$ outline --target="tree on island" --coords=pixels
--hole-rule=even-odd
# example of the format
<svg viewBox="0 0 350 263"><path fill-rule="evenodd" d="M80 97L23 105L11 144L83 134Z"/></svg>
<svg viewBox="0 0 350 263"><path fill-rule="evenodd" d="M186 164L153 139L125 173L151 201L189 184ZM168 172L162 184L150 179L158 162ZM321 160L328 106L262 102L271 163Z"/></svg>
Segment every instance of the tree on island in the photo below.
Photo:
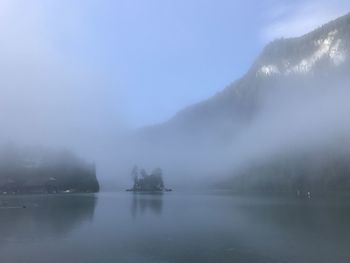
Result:
<svg viewBox="0 0 350 263"><path fill-rule="evenodd" d="M134 189L137 184L139 179L139 177L138 179L139 171L138 167L139 166L135 165L132 170L131 175L133 179L134 185Z"/></svg>
<svg viewBox="0 0 350 263"><path fill-rule="evenodd" d="M152 173L148 175L146 171L143 169L139 170L137 166L134 166L131 173L133 178L134 184L132 189L130 190L135 191L164 191L165 189L162 174L162 170L159 168L154 169Z"/></svg>

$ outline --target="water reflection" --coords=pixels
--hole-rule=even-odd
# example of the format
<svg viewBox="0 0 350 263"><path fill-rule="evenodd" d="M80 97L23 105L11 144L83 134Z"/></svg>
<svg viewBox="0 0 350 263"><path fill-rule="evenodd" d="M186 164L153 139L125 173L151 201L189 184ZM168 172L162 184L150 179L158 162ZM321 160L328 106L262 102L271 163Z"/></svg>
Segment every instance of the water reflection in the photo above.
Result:
<svg viewBox="0 0 350 263"><path fill-rule="evenodd" d="M257 262L261 263L282 262L347 262L350 257L348 246L350 238L350 214L349 203L318 201L256 197L241 197L198 195L170 196L163 196L167 208L163 210L161 220L143 218L132 223L136 230L123 241L123 251L128 251L128 255L138 255L142 262Z"/></svg>
<svg viewBox="0 0 350 263"><path fill-rule="evenodd" d="M65 196L53 195L51 196L8 196L0 198L0 243L4 241L30 240L55 237L54 238L65 236L82 223L87 220L92 220L97 200L94 195L87 195Z"/></svg>
<svg viewBox="0 0 350 263"><path fill-rule="evenodd" d="M245 197L215 194L181 194L177 193L158 195L123 192L112 194L98 194L98 203L93 196L44 196L40 198L31 196L10 200L7 205L17 206L26 205L26 209L0 209L0 246L1 262L14 262L18 263L35 262L41 263L52 262L107 262L167 262L172 263L183 262L220 263L243 262L275 263L290 262L328 263L333 262L349 262L350 254L349 246L350 240L350 202L305 200L256 197ZM88 225L83 223L92 220ZM97 208L94 215L95 204Z"/></svg>
<svg viewBox="0 0 350 263"><path fill-rule="evenodd" d="M160 215L162 213L163 203L163 194L161 193L153 193L155 194L150 193L144 194L146 193L133 193L132 196L131 209L131 214L134 218L138 215L142 215L148 211L156 215Z"/></svg>
<svg viewBox="0 0 350 263"><path fill-rule="evenodd" d="M267 253L286 258L295 256L295 249L299 251L299 257L308 258L309 263L313 260L316 262L343 262L344 256L349 257L348 250L346 247L349 241L350 231L349 223L350 219L350 212L348 202L333 202L328 203L325 201L306 202L297 200L291 201L263 203L253 205L237 206L236 213L239 212L253 232L265 237L264 242L257 242L255 237L250 237L250 247L254 241L256 249L262 254ZM288 244L294 244L294 250L290 250ZM244 236L249 236L250 232L246 232ZM319 250L320 246L326 249ZM268 245L274 243L274 246Z"/></svg>

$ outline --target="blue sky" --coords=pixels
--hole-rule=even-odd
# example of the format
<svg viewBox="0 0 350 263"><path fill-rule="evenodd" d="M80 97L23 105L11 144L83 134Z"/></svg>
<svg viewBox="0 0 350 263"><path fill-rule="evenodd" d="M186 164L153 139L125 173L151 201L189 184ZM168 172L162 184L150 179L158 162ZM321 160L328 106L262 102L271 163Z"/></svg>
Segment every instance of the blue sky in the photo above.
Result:
<svg viewBox="0 0 350 263"><path fill-rule="evenodd" d="M247 0L65 0L58 1L40 0L27 1L22 0L0 0L0 32L4 32L2 41L10 47L16 42L25 43L12 52L18 56L18 49L22 50L34 60L38 57L43 58L43 70L53 68L63 60L63 68L68 69L64 76L78 74L83 81L75 80L74 84L82 87L74 92L84 93L86 82L92 83L85 104L96 104L100 118L114 119L110 116L122 116L123 122L132 127L137 127L165 121L184 107L210 97L244 74L267 42L279 37L297 36L306 32L331 19L350 11L350 1L346 0L325 1L305 0L263 0L259 1ZM70 94L73 89L67 89L66 96L79 96L79 94ZM47 84L46 89L52 88Z"/></svg>

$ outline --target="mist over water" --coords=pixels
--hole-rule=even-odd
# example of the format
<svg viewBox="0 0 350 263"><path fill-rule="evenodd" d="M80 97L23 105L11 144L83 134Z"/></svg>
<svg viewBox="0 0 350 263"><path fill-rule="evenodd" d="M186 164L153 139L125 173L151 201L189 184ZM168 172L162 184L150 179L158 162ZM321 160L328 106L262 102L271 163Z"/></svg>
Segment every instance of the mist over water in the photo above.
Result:
<svg viewBox="0 0 350 263"><path fill-rule="evenodd" d="M350 103L350 13L322 26L324 22L341 14L350 6L345 0L325 1L264 0L260 1L120 0L0 0L0 261L7 263L81 262L202 263L208 262L277 263L306 262L310 263L349 262L350 221ZM293 38L270 39L282 34Z"/></svg>
<svg viewBox="0 0 350 263"><path fill-rule="evenodd" d="M101 71L98 66L73 56L69 56L69 48L65 49L55 37L60 37L62 31L67 35L72 34L75 38L70 41L80 39L79 27L75 28L74 23L79 23L79 11L72 8L73 16L64 15L67 25L58 22L52 27L50 4L39 1L28 3L24 1L6 1L1 1L0 29L1 33L0 50L1 61L0 66L0 124L1 128L0 145L11 143L20 147L34 146L50 148L54 150L68 150L76 153L90 162L103 163L105 159L113 155L110 151L115 148L116 138L126 129L126 122L120 114L120 99L118 86L115 77L108 72Z"/></svg>
<svg viewBox="0 0 350 263"><path fill-rule="evenodd" d="M60 30L80 41L79 26L83 12L72 6L72 14L66 16L69 26L57 23L53 29L46 26L46 22L51 21L48 17L48 6L37 1L32 5L22 2L3 1L0 19L3 40L0 44L0 93L0 123L1 127L0 144L14 143L20 146L35 145L56 149L67 149L96 164L98 177L106 188L126 188L130 183L129 173L135 163L149 171L157 167L163 167L168 183L180 187L210 185L236 173L252 164L264 162L281 155L295 154L299 151L316 151L333 143L347 144L349 127L347 115L349 111L347 100L348 94L346 74L338 73L329 78L323 75L287 77L260 77L250 70L244 78L250 78L253 84L244 91L241 104L248 109L240 111L230 106L222 97L232 97L236 91L239 100L241 90L233 85L221 94L200 104L216 101L205 111L197 113L196 105L182 111L165 123L145 128L131 129L127 115L122 110L124 95L116 74L101 68L89 60L70 55L70 48L63 48L56 38ZM250 95L252 102L244 102ZM145 101L151 108L153 102ZM265 83L263 89L259 83Z"/></svg>
<svg viewBox="0 0 350 263"><path fill-rule="evenodd" d="M346 148L350 142L349 134L350 126L348 118L349 107L348 100L350 94L347 87L348 79L335 81L329 80L322 83L307 79L303 81L286 84L279 82L270 84L256 104L253 116L243 121L235 120L226 120L229 125L213 127L214 131L210 130L185 128L185 135L182 131L183 127L174 121L144 130L140 132L140 137L134 137L126 143L124 164L132 165L136 163L151 169L156 166L161 166L169 175L168 181L180 187L188 185L192 187L209 185L228 177L232 177L253 165L267 163L283 156L295 156L307 153L316 155L322 153L337 156L348 155ZM210 122L205 124L204 128L210 127ZM216 125L214 120L211 125Z"/></svg>

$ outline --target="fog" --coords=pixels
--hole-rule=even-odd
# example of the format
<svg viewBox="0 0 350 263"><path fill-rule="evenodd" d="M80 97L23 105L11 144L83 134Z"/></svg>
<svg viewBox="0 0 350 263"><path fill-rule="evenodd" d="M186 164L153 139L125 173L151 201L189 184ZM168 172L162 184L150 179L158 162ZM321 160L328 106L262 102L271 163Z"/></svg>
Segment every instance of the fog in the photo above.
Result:
<svg viewBox="0 0 350 263"><path fill-rule="evenodd" d="M67 149L73 151L92 162L96 162L104 158L103 150L109 152L108 146L126 127L126 122L121 116L119 108L120 99L118 86L113 76L107 72L102 72L97 66L69 54L63 49L58 47L53 34L45 23L48 15L45 8L45 4L38 1L29 2L21 1L1 1L0 29L1 33L0 50L0 125L1 129L0 138L0 144L13 143L19 146L30 145L38 145L54 149ZM78 34L78 30L74 29L72 21L65 21L71 27L64 27L66 34Z"/></svg>
<svg viewBox="0 0 350 263"><path fill-rule="evenodd" d="M350 142L349 132L350 126L348 115L350 108L348 101L350 94L347 86L348 78L338 76L317 80L319 76L311 77L301 75L293 80L286 77L277 82L271 81L258 98L253 116L246 120L234 119L221 120L218 126L216 121L209 122L202 115L203 120L194 120L205 123L206 130L186 127L185 129L173 119L163 125L152 127L142 131L137 135L143 139L136 140L134 136L132 142L125 147L123 163L136 163L150 170L154 167L159 166L163 167L168 174L168 181L179 188L186 187L206 187L234 176L253 166L270 162L281 157L304 156L305 152L314 155L322 154L334 157L349 155L347 148ZM320 160L319 167L323 165ZM126 156L131 156L129 161Z"/></svg>
<svg viewBox="0 0 350 263"><path fill-rule="evenodd" d="M349 262L350 178L350 13L304 35L306 29L344 11L346 0L335 0L328 6L325 0L292 1L284 0L241 1L221 0L0 0L0 262L34 263L59 262L151 262L211 262L270 262ZM298 37L277 39L265 44L283 31L287 36L302 35Z"/></svg>
<svg viewBox="0 0 350 263"><path fill-rule="evenodd" d="M294 87L294 90L274 91L275 94L269 94L265 99L260 110L255 118L230 145L235 149L232 153L233 160L230 167L239 168L255 161L264 161L279 155L290 154L295 154L299 152L316 150L321 151L332 145L344 147L349 143L349 135L350 123L348 117L348 113L350 109L348 99L350 94L345 81L342 83L338 83L328 87L323 85L311 86ZM331 85L331 83L326 83L326 85Z"/></svg>
<svg viewBox="0 0 350 263"><path fill-rule="evenodd" d="M38 5L23 4L16 6L4 0L0 21L1 36L0 47L0 128L0 144L13 143L20 145L41 145L47 147L68 149L97 164L98 177L106 188L125 188L130 182L129 172L135 163L149 171L158 166L163 168L166 182L179 187L209 184L219 181L254 163L266 161L280 155L296 153L312 149L318 150L331 144L348 145L350 125L348 114L350 112L348 79L338 78L331 78L324 82L315 78L307 81L302 75L301 80L290 83L287 77L262 93L253 116L245 120L223 117L221 121L209 122L204 115L195 115L194 121L189 118L185 125L175 118L166 123L138 130L131 130L120 106L123 100L119 85L113 74L83 60L75 59L58 49L43 24L43 13ZM204 124L199 128L191 129L191 121Z"/></svg>

